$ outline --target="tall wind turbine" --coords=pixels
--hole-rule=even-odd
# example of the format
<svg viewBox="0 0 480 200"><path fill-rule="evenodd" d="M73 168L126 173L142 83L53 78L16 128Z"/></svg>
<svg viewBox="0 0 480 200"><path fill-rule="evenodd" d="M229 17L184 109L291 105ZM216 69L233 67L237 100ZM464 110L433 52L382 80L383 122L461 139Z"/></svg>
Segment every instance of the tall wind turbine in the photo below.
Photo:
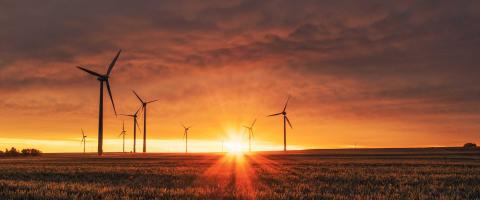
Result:
<svg viewBox="0 0 480 200"><path fill-rule="evenodd" d="M114 66L121 52L121 50L119 50L117 54L112 61L108 68L107 73L103 75L93 71L87 69L83 67L77 66L80 69L86 72L91 75L95 76L100 83L99 108L99 115L98 136L98 155L102 155L103 153L103 86L105 82L107 87L108 93L116 116L116 111L113 99L111 92L109 81L109 77Z"/></svg>
<svg viewBox="0 0 480 200"><path fill-rule="evenodd" d="M286 125L287 121L288 123L291 128L293 128L287 116L287 114L286 110L290 97L288 97L286 103L282 112L266 116L269 117L279 115L283 115L283 120L284 136L284 151L288 150L286 148Z"/></svg>
<svg viewBox="0 0 480 200"><path fill-rule="evenodd" d="M138 128L141 133L140 125L138 123L137 119L137 115L141 108L141 107L133 114L130 115L122 114L119 115L131 117L134 119L133 124L133 153L136 153L136 132L137 126L138 124Z"/></svg>
<svg viewBox="0 0 480 200"><path fill-rule="evenodd" d="M83 153L85 153L85 149L86 137L87 137L84 132L83 129L84 128L81 129L82 133L82 138L81 143L83 143Z"/></svg>
<svg viewBox="0 0 480 200"><path fill-rule="evenodd" d="M186 127L186 126L182 124L182 125L184 129L185 145L185 153L188 153L188 132L191 127L192 126Z"/></svg>
<svg viewBox="0 0 480 200"><path fill-rule="evenodd" d="M154 100L150 101L145 101L139 97L139 96L134 90L133 92L137 98L138 98L141 103L143 110L144 127L143 132L143 153L146 153L146 136L147 132L146 123L147 109L147 105L150 103L152 103L159 100L159 99Z"/></svg>
<svg viewBox="0 0 480 200"><path fill-rule="evenodd" d="M119 136L123 136L123 143L122 150L124 154L125 151L125 139L126 131L124 126L124 122L123 120L122 129L122 130Z"/></svg>
<svg viewBox="0 0 480 200"><path fill-rule="evenodd" d="M251 125L252 126L245 126L244 124L244 127L248 130L249 134L248 132L249 135L248 137L249 139L249 152L251 152L251 140L253 137L253 126L255 125L256 119L255 119Z"/></svg>

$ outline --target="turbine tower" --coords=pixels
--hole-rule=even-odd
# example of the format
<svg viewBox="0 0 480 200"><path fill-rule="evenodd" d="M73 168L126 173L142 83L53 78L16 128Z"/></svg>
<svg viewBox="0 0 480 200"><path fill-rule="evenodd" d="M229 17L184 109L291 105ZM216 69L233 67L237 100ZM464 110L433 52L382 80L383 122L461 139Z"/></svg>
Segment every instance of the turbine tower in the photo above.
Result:
<svg viewBox="0 0 480 200"><path fill-rule="evenodd" d="M85 149L86 137L87 137L84 132L83 129L84 128L81 129L82 133L82 138L81 143L83 143L83 152L85 155Z"/></svg>
<svg viewBox="0 0 480 200"><path fill-rule="evenodd" d="M255 125L256 119L255 119L251 125L252 126L245 126L244 124L244 126L248 131L249 137L248 135L249 141L249 152L251 152L251 139L252 139L254 135L253 134L253 126Z"/></svg>
<svg viewBox="0 0 480 200"><path fill-rule="evenodd" d="M146 126L147 112L147 105L150 103L152 103L159 100L159 99L154 100L150 101L145 101L139 97L139 96L134 90L133 92L137 98L138 98L141 103L141 105L143 109L144 128L143 131L143 153L146 153L146 138L147 130Z"/></svg>
<svg viewBox="0 0 480 200"><path fill-rule="evenodd" d="M133 118L133 131L134 129L133 134L133 153L136 153L136 132L137 126L138 124L138 128L141 133L140 125L138 123L137 119L137 115L141 108L141 106L135 113L130 115L125 114L121 114L119 115L131 117Z"/></svg>
<svg viewBox="0 0 480 200"><path fill-rule="evenodd" d="M108 93L115 113L115 117L117 115L110 87L109 80L110 75L113 68L121 52L121 50L119 50L117 54L112 61L109 66L106 74L100 74L96 72L92 71L80 66L76 66L80 69L86 72L91 75L95 76L100 83L99 107L99 116L98 135L98 155L102 155L103 153L103 86L105 82L107 87Z"/></svg>
<svg viewBox="0 0 480 200"><path fill-rule="evenodd" d="M188 153L188 132L191 127L192 126L186 127L186 126L182 124L182 125L184 129L185 145L185 153Z"/></svg>
<svg viewBox="0 0 480 200"><path fill-rule="evenodd" d="M287 116L287 114L286 110L290 97L288 97L286 103L282 112L266 116L269 117L279 115L283 115L283 121L284 137L284 151L287 151L286 146L286 125L287 121L288 123L291 128L293 128Z"/></svg>
<svg viewBox="0 0 480 200"><path fill-rule="evenodd" d="M124 126L124 122L123 120L122 126L122 130L119 136L123 136L123 143L122 150L124 154L125 152L125 137L126 131Z"/></svg>

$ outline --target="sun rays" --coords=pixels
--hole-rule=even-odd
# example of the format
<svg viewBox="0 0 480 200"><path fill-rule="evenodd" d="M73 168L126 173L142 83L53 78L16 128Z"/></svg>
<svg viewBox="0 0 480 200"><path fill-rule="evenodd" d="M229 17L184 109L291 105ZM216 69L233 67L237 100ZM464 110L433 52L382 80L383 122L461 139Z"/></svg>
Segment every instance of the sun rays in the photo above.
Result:
<svg viewBox="0 0 480 200"><path fill-rule="evenodd" d="M279 172L279 166L273 161L259 154L242 153L244 151L233 151L228 153L221 155L216 162L205 171L196 181L197 187L214 187L218 192L216 198L231 198L231 197L239 199L256 199L256 192L259 186L256 185L259 180L261 173L276 174ZM235 150L236 147L232 148Z"/></svg>

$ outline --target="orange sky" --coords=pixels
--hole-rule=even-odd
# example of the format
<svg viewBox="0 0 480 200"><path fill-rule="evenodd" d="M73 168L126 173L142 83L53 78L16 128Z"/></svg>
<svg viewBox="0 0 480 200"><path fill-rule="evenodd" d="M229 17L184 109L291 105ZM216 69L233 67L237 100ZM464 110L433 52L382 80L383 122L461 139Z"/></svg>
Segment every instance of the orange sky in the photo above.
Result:
<svg viewBox="0 0 480 200"><path fill-rule="evenodd" d="M418 1L368 2L278 1L238 1L181 2L173 1L156 2L106 1L94 5L83 1L9 2L0 6L0 109L0 149L12 146L39 148L46 152L65 152L80 151L81 127L88 133L87 151L96 151L98 100L98 81L75 67L81 64L103 74L118 49L123 51L111 75L112 90L118 113L133 113L139 105L131 90L135 90L146 99L161 99L148 107L148 149L152 151L184 151L182 123L193 125L190 134L192 151L220 151L222 138L247 145L243 127L258 118L255 128L255 149L260 150L280 150L283 141L281 117L265 118L269 114L280 112L287 97L292 96L287 113L295 129L288 129L288 144L291 149L314 148L381 147L451 146L471 142L480 142L480 99L479 58L476 54L480 49L479 26L474 26L480 18L479 1L444 1L432 2ZM127 150L131 149L132 120L128 118L114 116L109 100L105 98L105 151L121 151L120 131L123 119L126 123L128 143Z"/></svg>

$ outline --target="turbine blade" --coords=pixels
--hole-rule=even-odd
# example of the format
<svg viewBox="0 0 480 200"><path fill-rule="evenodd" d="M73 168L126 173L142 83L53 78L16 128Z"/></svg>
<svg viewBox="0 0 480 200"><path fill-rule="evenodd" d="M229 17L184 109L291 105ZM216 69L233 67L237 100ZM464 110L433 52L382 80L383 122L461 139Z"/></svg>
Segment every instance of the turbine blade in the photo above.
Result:
<svg viewBox="0 0 480 200"><path fill-rule="evenodd" d="M117 114L113 98L110 87L109 82L109 81L107 78L106 84L109 96L114 110L115 115L117 116Z"/></svg>
<svg viewBox="0 0 480 200"><path fill-rule="evenodd" d="M290 95L287 99L286 103L284 107L283 112L285 112L290 98Z"/></svg>
<svg viewBox="0 0 480 200"><path fill-rule="evenodd" d="M81 128L82 136L85 136L83 129L84 128Z"/></svg>
<svg viewBox="0 0 480 200"><path fill-rule="evenodd" d="M79 68L79 69L84 71L90 74L98 77L102 77L103 76L95 72L79 66L76 67Z"/></svg>
<svg viewBox="0 0 480 200"><path fill-rule="evenodd" d="M293 129L293 128L290 121L289 121L288 117L285 116L286 120L291 128Z"/></svg>
<svg viewBox="0 0 480 200"><path fill-rule="evenodd" d="M139 111L137 115L139 119L142 117L142 112L144 111L143 106L143 104L142 104L139 109Z"/></svg>
<svg viewBox="0 0 480 200"><path fill-rule="evenodd" d="M146 103L152 103L157 101L161 99L155 99L157 100L153 100Z"/></svg>
<svg viewBox="0 0 480 200"><path fill-rule="evenodd" d="M141 110L142 106L141 105L137 111L136 111L134 115L137 115L140 110Z"/></svg>
<svg viewBox="0 0 480 200"><path fill-rule="evenodd" d="M119 115L123 116L134 117L134 115L120 114Z"/></svg>
<svg viewBox="0 0 480 200"><path fill-rule="evenodd" d="M251 126L252 128L255 124L257 119L255 119L252 124Z"/></svg>
<svg viewBox="0 0 480 200"><path fill-rule="evenodd" d="M121 50L119 50L117 54L114 58L109 66L107 73L107 76L109 76L112 70L112 69L114 66L121 52Z"/></svg>
<svg viewBox="0 0 480 200"><path fill-rule="evenodd" d="M282 114L281 112L279 113L273 114L266 116L269 117L274 116Z"/></svg>
<svg viewBox="0 0 480 200"><path fill-rule="evenodd" d="M132 90L132 91L139 100L143 103L144 103L144 102L134 90Z"/></svg>
<svg viewBox="0 0 480 200"><path fill-rule="evenodd" d="M140 135L142 131L138 122L139 121L136 121L137 127L139 129Z"/></svg>
<svg viewBox="0 0 480 200"><path fill-rule="evenodd" d="M183 123L181 124L184 129L186 129L186 127Z"/></svg>

